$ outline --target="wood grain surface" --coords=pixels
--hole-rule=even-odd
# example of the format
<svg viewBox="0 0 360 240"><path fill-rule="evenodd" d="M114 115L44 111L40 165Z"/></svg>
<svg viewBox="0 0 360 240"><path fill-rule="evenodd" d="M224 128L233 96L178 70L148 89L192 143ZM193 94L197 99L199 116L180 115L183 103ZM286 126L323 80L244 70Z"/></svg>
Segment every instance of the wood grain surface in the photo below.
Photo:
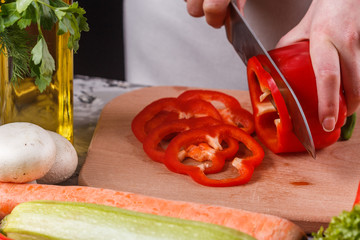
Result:
<svg viewBox="0 0 360 240"><path fill-rule="evenodd" d="M350 210L354 201L360 176L360 144L360 127L358 121L352 138L348 141L340 141L325 149L317 151L317 157L315 161L307 153L285 154L275 155L264 147L265 157L261 165L255 169L254 175L248 184L236 187L220 188L205 187L194 182L188 176L172 173L163 165L149 159L144 152L141 144L131 132L131 122L135 115L149 103L162 97L175 97L189 88L164 86L144 88L120 95L108 103L103 109L90 145L85 163L80 171L79 184L83 185L114 189L168 199L195 202L236 208L279 216L295 222L307 232L317 231L321 225L326 226L332 216L340 214L342 210ZM252 110L248 91L230 90L219 90L237 97L243 107Z"/></svg>

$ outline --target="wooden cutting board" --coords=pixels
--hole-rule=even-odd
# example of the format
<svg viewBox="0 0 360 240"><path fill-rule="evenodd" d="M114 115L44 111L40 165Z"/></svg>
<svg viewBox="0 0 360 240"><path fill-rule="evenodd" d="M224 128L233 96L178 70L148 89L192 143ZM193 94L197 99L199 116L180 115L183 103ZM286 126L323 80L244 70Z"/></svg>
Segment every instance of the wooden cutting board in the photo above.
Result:
<svg viewBox="0 0 360 240"><path fill-rule="evenodd" d="M326 226L332 216L340 214L342 210L351 210L360 178L360 127L358 122L352 138L348 141L338 142L328 148L317 151L317 160L312 159L307 153L286 154L275 155L264 147L265 157L262 163L255 171L251 181L247 184L242 186L223 188L206 187L193 182L188 176L171 173L164 165L152 161L143 153L142 145L133 135L131 129L131 122L135 115L149 103L163 97L175 97L189 88L181 87L164 87L143 88L121 95L109 102L103 109L88 151L87 157L79 175L79 185L107 188L175 200L196 202L242 209L279 216L291 220L303 228L307 232L317 231L321 225ZM244 108L251 110L250 98L247 91L231 90L219 90L237 97Z"/></svg>

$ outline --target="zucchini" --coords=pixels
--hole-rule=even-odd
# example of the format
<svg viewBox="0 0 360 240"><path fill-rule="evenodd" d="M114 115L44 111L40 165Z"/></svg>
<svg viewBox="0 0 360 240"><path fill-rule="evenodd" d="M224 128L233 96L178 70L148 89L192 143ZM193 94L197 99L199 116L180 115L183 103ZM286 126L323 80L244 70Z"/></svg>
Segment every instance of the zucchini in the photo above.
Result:
<svg viewBox="0 0 360 240"><path fill-rule="evenodd" d="M253 240L254 238L242 232L233 229L218 225L195 221L186 220L143 213L103 205L87 203L52 201L33 201L22 203L16 206L11 213L4 218L0 226L0 231L6 234L7 237L16 240L87 240L95 239L98 240L122 239L120 240L133 239L144 239L148 240L163 239L175 239L179 240L198 239L209 240L213 239L226 240L240 239L245 240Z"/></svg>

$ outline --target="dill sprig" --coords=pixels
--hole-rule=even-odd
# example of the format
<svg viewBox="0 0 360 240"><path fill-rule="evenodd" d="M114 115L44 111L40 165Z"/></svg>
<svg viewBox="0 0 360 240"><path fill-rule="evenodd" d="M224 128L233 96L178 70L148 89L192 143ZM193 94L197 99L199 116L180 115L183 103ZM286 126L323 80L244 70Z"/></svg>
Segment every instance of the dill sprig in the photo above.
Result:
<svg viewBox="0 0 360 240"><path fill-rule="evenodd" d="M30 76L30 67L29 69L31 50L31 39L29 34L20 29L16 26L11 26L0 33L0 45L1 49L0 51L11 59L11 69L12 67L11 74L12 72L11 81L16 83L18 79L22 79L25 76Z"/></svg>

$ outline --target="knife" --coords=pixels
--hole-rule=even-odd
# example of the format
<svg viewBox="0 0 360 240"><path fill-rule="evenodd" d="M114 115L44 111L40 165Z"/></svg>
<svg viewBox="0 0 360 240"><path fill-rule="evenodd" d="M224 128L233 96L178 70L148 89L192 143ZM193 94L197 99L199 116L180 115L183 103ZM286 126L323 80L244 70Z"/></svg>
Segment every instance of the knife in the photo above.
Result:
<svg viewBox="0 0 360 240"><path fill-rule="evenodd" d="M229 6L229 12L225 24L227 38L245 64L246 66L249 59L254 56L261 55L265 56L265 59L270 67L265 69L270 73L282 96L285 101L287 109L292 121L294 133L311 156L315 159L316 155L313 139L305 115L299 102L291 87L266 50L243 17L238 8L235 0L231 0Z"/></svg>

